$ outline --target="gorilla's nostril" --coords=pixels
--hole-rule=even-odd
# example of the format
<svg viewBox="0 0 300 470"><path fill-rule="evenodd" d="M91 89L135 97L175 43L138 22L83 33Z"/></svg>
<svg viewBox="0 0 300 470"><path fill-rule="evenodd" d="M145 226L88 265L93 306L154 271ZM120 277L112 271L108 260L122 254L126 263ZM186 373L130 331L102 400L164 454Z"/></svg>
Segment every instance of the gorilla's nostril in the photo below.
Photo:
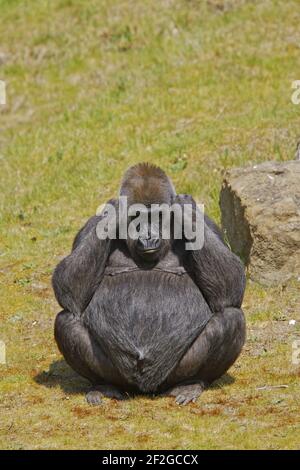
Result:
<svg viewBox="0 0 300 470"><path fill-rule="evenodd" d="M152 242L153 248L158 248L160 245L160 239L158 238L154 238L156 239L152 239Z"/></svg>
<svg viewBox="0 0 300 470"><path fill-rule="evenodd" d="M152 252L154 251L158 251L158 250L160 246L160 239L158 238L152 238L148 240L146 251Z"/></svg>
<svg viewBox="0 0 300 470"><path fill-rule="evenodd" d="M140 251L147 252L152 252L158 250L160 246L160 239L158 238L145 238L139 237L137 241L137 246Z"/></svg>
<svg viewBox="0 0 300 470"><path fill-rule="evenodd" d="M147 247L147 240L144 238L139 237L137 241L138 248L141 249L146 249Z"/></svg>

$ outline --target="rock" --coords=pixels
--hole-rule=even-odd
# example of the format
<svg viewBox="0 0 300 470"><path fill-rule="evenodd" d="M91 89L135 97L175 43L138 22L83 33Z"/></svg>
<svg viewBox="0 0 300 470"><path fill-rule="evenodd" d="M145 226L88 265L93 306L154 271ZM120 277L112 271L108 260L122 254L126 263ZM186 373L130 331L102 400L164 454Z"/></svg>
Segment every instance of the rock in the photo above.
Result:
<svg viewBox="0 0 300 470"><path fill-rule="evenodd" d="M285 162L268 162L250 167L233 169L225 172L220 198L220 204L222 216L222 226L228 241L232 249L244 262L252 279L266 285L276 285L281 284L294 277L298 278L300 271L300 161L289 161Z"/></svg>
<svg viewBox="0 0 300 470"><path fill-rule="evenodd" d="M6 64L5 63L7 60L7 56L8 58L7 54L2 51L0 51L0 65Z"/></svg>

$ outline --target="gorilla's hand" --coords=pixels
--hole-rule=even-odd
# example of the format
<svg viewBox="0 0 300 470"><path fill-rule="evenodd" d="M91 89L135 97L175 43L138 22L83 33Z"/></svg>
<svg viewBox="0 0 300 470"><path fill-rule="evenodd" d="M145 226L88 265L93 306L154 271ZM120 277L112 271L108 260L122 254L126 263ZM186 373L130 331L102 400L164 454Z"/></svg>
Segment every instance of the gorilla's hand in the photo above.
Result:
<svg viewBox="0 0 300 470"><path fill-rule="evenodd" d="M196 203L192 196L188 194L177 194L175 197L173 202L178 204L182 206L189 204L192 205L193 209L196 209Z"/></svg>
<svg viewBox="0 0 300 470"><path fill-rule="evenodd" d="M174 199L173 204L180 204L182 211L182 216L181 221L175 220L176 223L181 223L182 227L182 236L184 240L193 241L195 240L195 235L191 233L191 236L187 236L185 228L188 227L195 230L195 215L197 210L197 206L195 201L191 195L187 194L178 194Z"/></svg>
<svg viewBox="0 0 300 470"><path fill-rule="evenodd" d="M111 198L113 199L108 200L103 207L99 215L102 217L108 217L109 214L112 208L113 208L116 214L117 215L118 215L119 209L119 199Z"/></svg>
<svg viewBox="0 0 300 470"><path fill-rule="evenodd" d="M96 231L98 238L102 239L106 239L107 233L109 238L116 238L116 234L118 233L119 219L119 206L120 204L118 199L110 199L103 205L99 208L97 214L97 218Z"/></svg>

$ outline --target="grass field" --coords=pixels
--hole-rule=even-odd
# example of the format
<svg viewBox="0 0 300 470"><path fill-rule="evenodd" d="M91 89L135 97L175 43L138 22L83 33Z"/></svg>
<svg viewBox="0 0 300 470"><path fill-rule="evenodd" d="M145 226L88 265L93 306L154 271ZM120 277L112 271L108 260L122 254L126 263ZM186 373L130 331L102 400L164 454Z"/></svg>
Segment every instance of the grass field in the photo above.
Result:
<svg viewBox="0 0 300 470"><path fill-rule="evenodd" d="M68 254L74 234L100 204L116 194L121 174L130 164L147 160L161 165L173 179L178 191L190 193L205 203L207 213L219 220L218 199L223 169L268 160L288 160L293 158L299 132L299 107L291 103L291 82L300 78L300 9L297 0L188 0L89 0L0 0L0 80L6 81L7 105L0 105L0 284L0 339L6 343L7 365L0 365L0 447L12 449L46 448L153 449L251 448L294 449L300 447L300 367L292 364L292 342L300 337L299 280L282 287L265 289L249 281L243 307L248 321L248 339L242 355L224 379L202 395L197 403L181 408L170 399L139 398L125 402L107 401L101 408L91 408L84 401L85 382L69 369L58 352L53 339L53 321L58 309L50 285L51 272L61 257ZM289 319L297 319L296 325L289 325Z"/></svg>

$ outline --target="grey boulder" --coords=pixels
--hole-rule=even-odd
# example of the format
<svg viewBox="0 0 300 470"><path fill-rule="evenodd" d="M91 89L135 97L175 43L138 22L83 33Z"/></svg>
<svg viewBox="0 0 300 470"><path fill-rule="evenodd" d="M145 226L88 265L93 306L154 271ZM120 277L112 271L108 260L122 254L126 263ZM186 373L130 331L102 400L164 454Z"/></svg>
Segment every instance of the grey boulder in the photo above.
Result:
<svg viewBox="0 0 300 470"><path fill-rule="evenodd" d="M299 279L300 273L300 161L287 161L285 162L268 162L244 168L231 169L225 173L220 197L220 203L222 218L222 226L232 250L242 258L252 279L266 285L275 285L282 284L294 277Z"/></svg>

